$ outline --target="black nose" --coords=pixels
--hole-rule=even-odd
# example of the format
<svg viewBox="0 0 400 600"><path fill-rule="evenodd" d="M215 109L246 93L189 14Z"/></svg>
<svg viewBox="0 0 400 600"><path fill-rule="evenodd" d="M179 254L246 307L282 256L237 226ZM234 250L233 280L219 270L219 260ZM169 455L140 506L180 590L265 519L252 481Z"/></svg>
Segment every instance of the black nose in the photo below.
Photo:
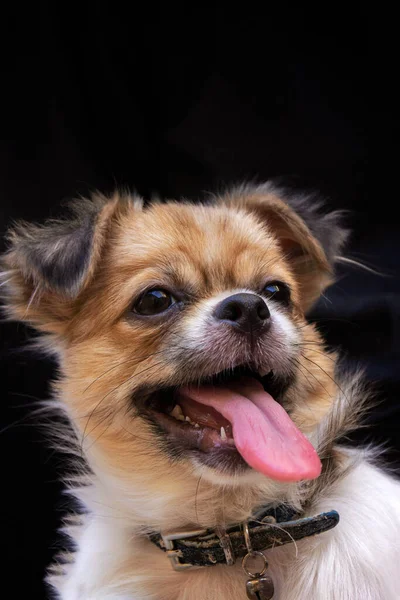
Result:
<svg viewBox="0 0 400 600"><path fill-rule="evenodd" d="M238 293L226 298L217 305L214 311L214 317L218 320L223 321L240 329L246 333L250 333L261 328L269 323L270 313L265 301L257 295L249 293Z"/></svg>

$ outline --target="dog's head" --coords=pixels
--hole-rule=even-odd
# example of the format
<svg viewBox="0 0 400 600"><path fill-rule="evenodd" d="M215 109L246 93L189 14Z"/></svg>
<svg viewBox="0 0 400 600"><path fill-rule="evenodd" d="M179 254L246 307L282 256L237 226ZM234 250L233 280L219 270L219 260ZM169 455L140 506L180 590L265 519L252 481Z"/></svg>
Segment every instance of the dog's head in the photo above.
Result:
<svg viewBox="0 0 400 600"><path fill-rule="evenodd" d="M269 186L240 188L200 205L171 202L144 207L139 199L121 195L74 204L72 219L36 226L20 224L9 234L10 247L3 259L6 268L5 303L9 317L28 322L46 335L44 339L58 355L62 374L56 386L57 394L64 403L93 470L108 482L122 482L128 492L144 486L155 496L159 486L177 488L200 473L213 483L246 482L254 470L275 481L297 481L318 476L320 462L307 439L328 409L333 395L332 360L324 351L318 334L304 316L332 279L333 263L347 235L339 226L336 214L321 214L319 206L308 204L306 197L286 202Z"/></svg>

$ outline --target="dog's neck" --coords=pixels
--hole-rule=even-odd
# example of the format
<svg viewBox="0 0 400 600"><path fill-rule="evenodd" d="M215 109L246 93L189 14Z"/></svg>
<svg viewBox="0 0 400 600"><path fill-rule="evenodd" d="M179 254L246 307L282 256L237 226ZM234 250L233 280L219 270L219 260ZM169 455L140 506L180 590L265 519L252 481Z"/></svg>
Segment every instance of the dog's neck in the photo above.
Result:
<svg viewBox="0 0 400 600"><path fill-rule="evenodd" d="M74 494L94 513L99 513L99 507L125 520L129 527L139 532L152 531L163 531L175 528L208 528L225 527L245 521L259 509L285 504L301 510L303 497L302 488L297 484L283 484L269 480L255 473L241 484L218 486L204 476L182 473L179 479L170 480L168 487L164 481L161 486L162 495L158 490L149 472L148 478L128 494L117 479L112 482L100 472L92 478L92 486L79 488Z"/></svg>
<svg viewBox="0 0 400 600"><path fill-rule="evenodd" d="M138 490L127 499L124 494L119 494L107 487L101 477L94 479L90 492L84 488L77 494L95 514L99 512L99 507L124 520L127 526L141 536L151 532L164 532L183 529L225 529L237 524L245 522L258 513L281 506L289 507L300 516L312 509L313 499L318 493L317 483L299 484L284 484L268 480L255 474L243 485L217 486L203 477L183 477L183 482L177 482L162 496ZM340 455L331 452L329 460L323 461L324 468L318 485L324 487L333 477Z"/></svg>

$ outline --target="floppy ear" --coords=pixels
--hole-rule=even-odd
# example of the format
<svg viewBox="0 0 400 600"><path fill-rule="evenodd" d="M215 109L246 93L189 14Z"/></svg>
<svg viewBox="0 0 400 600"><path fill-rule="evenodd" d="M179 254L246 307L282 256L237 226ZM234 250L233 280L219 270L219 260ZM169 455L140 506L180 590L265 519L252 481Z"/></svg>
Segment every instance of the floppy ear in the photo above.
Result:
<svg viewBox="0 0 400 600"><path fill-rule="evenodd" d="M319 297L325 288L334 281L334 264L338 259L349 234L341 225L342 213L338 211L327 213L323 211L323 203L314 195L298 195L286 193L268 183L263 185L255 186L247 185L239 187L223 197L223 202L231 206L240 207L255 214L258 218L277 238L299 284L301 306L304 312L308 311Z"/></svg>
<svg viewBox="0 0 400 600"><path fill-rule="evenodd" d="M60 332L77 299L92 278L100 260L112 219L117 209L121 204L121 200L117 195L109 199L98 195L89 200L76 201L70 205L71 217L66 219L49 221L42 225L19 223L7 234L9 249L1 259L4 282L1 290L7 316L13 319L25 321L38 328L48 332L56 333Z"/></svg>

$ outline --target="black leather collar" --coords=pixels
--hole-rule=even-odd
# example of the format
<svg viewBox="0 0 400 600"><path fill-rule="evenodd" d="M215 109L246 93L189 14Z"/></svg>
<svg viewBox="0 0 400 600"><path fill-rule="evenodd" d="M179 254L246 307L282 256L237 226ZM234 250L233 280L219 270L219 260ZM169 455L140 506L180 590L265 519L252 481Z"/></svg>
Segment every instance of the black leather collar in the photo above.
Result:
<svg viewBox="0 0 400 600"><path fill-rule="evenodd" d="M245 556L248 552L242 524L238 524L224 531L210 529L206 530L184 531L176 532L165 535L153 533L148 536L153 543L166 552L174 569L179 570L194 567L212 566L216 564L234 564L237 558ZM248 521L248 528L252 549L256 551L261 551L325 532L337 525L339 521L339 514L334 510L311 517L301 517L295 510L282 505L276 508L263 511Z"/></svg>

